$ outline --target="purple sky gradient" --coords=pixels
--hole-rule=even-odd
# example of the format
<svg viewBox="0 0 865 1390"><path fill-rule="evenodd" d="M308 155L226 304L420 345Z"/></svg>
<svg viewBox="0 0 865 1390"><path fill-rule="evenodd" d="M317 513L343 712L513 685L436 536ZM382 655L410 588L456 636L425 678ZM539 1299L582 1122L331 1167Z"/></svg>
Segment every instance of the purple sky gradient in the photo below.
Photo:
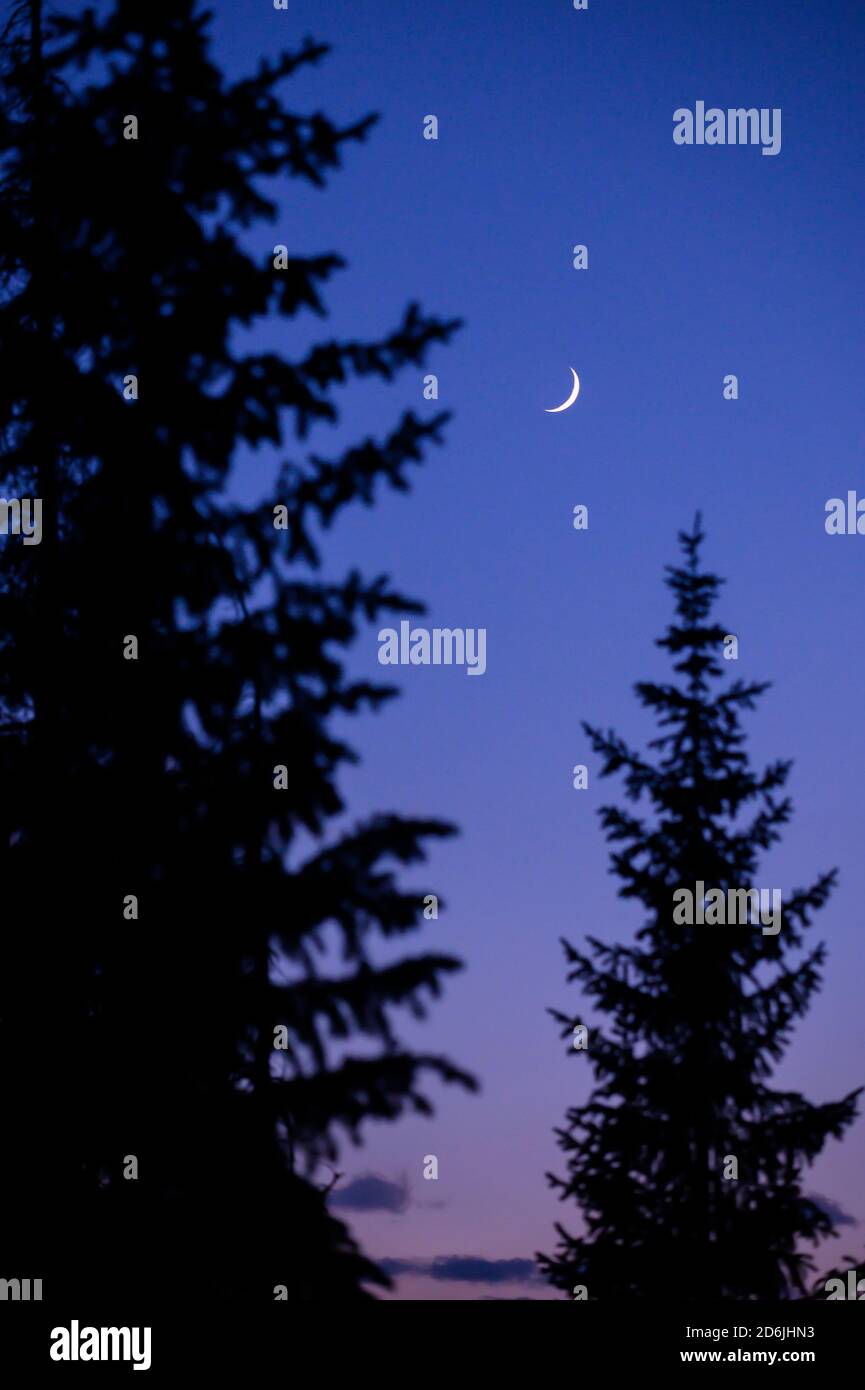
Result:
<svg viewBox="0 0 865 1390"><path fill-rule="evenodd" d="M467 327L430 361L454 420L408 496L392 495L336 524L325 548L329 568L389 573L400 589L429 603L428 625L487 628L487 674L470 680L460 668L378 668L374 630L356 647L356 670L396 678L404 697L344 731L363 759L341 782L353 820L373 809L442 816L462 829L412 881L438 890L450 906L410 947L454 951L468 963L424 1025L402 1024L400 1035L423 1051L445 1051L481 1078L481 1096L438 1091L436 1118L369 1127L364 1149L343 1154L344 1182L369 1171L410 1186L406 1211L342 1212L371 1256L422 1262L449 1255L511 1260L554 1248L553 1220L578 1229L579 1215L547 1192L544 1169L563 1170L551 1130L589 1089L590 1068L563 1045L545 1007L581 1008L576 987L567 987L559 937L630 940L641 910L618 901L596 812L620 788L600 781L579 725L583 717L640 744L654 731L632 694L633 681L667 675L666 659L653 645L672 612L662 567L677 560L676 533L703 508L707 563L728 580L717 616L741 640L736 676L775 682L749 724L754 761L793 756L794 821L759 878L787 892L837 863L841 884L810 933L830 946L824 987L775 1078L822 1102L865 1082L862 993L865 863L861 809L865 747L865 655L861 635L865 537L826 536L825 501L865 487L862 330L863 30L861 7L851 4L792 5L775 0L571 6L568 0L317 3L295 0L284 14L262 0L217 0L217 55L234 75L308 34L334 44L332 57L285 88L289 106L347 121L377 109L383 120L323 193L286 182L280 223L249 235L264 257L281 240L295 253L338 251L350 264L328 287L329 318L254 333L294 357L319 336L372 338L394 328L409 298ZM710 105L782 108L782 152L772 159L751 148L674 146L672 112L701 98ZM381 436L408 405L426 415L419 371L390 386L354 383L339 393L340 425L315 427L307 446L328 457L369 431ZM843 1144L828 1146L808 1182L860 1221L827 1251L827 1260L865 1244L865 1122L859 1119ZM445 1282L408 1274L397 1284L399 1298L551 1297L542 1286ZM236 485L249 496L275 463L264 455L243 459ZM571 365L582 377L581 397L569 413L545 415L568 391ZM589 763L590 790L571 789L574 763ZM571 247L589 245L589 271L572 270ZM571 529L574 504L590 506L589 531ZM722 400L724 374L739 375L740 400ZM439 1181L422 1180L423 1155L438 1155ZM425 114L439 116L439 141L421 139Z"/></svg>

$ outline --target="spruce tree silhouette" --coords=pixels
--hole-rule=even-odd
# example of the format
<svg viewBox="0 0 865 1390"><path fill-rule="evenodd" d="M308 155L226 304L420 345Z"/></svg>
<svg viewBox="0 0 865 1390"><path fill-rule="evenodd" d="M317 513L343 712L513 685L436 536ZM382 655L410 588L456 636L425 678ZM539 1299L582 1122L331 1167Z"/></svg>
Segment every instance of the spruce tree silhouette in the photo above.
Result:
<svg viewBox="0 0 865 1390"><path fill-rule="evenodd" d="M38 0L18 5L5 35L0 152L1 481L7 497L42 499L42 543L5 536L0 587L0 861L6 914L0 945L0 1166L4 1275L44 1279L44 1298L72 1310L70 1295L246 1300L364 1298L385 1279L330 1213L313 1169L370 1120L430 1111L425 1080L475 1084L446 1058L406 1050L393 1030L399 1009L419 1016L460 962L436 951L393 957L402 936L420 926L424 892L401 887L399 867L423 861L428 841L454 829L438 820L382 814L348 826L337 777L354 756L334 722L380 705L396 692L347 673L345 648L382 614L423 612L380 577L323 576L319 535L352 503L372 504L383 486L406 490L409 470L441 436L447 416L405 413L384 437L277 463L253 506L230 492L238 449L280 446L338 418L331 392L352 377L390 380L458 328L410 305L398 327L380 340L322 342L293 354L240 350L237 333L263 320L287 326L306 311L323 316L322 285L344 264L337 255L250 254L242 235L280 219L266 181L282 175L322 186L347 145L367 138L373 116L340 129L320 113L296 115L282 104L282 82L326 55L320 43L262 62L254 77L229 83L209 57L208 17L190 0L119 0L110 10L44 19Z"/></svg>
<svg viewBox="0 0 865 1390"><path fill-rule="evenodd" d="M653 761L631 750L616 734L583 725L606 775L622 772L629 800L648 799L651 817L607 804L600 812L621 897L639 901L647 913L633 946L609 945L589 935L589 954L563 942L570 974L610 1023L606 1031L589 1027L588 1055L595 1082L587 1103L570 1109L556 1137L567 1157L567 1178L546 1175L562 1200L575 1199L583 1212L586 1234L575 1238L559 1224L557 1254L538 1256L551 1284L581 1297L784 1299L803 1294L812 1259L799 1245L835 1232L830 1217L801 1191L803 1168L854 1119L858 1091L821 1106L767 1084L790 1039L791 1029L820 985L824 946L799 954L813 912L827 902L836 871L783 899L780 932L771 936L755 925L675 925L672 894L678 890L753 888L759 856L777 840L792 811L789 798L781 794L792 764L778 760L759 773L750 768L739 718L768 687L735 679L719 690L725 629L710 618L722 580L700 569L701 528L699 515L690 534L680 534L685 563L667 571L677 616L660 641L682 679L678 684L639 683L636 692L663 732L649 746L659 754ZM583 1021L551 1009L566 1036ZM725 1163L727 1155L738 1160L738 1181Z"/></svg>

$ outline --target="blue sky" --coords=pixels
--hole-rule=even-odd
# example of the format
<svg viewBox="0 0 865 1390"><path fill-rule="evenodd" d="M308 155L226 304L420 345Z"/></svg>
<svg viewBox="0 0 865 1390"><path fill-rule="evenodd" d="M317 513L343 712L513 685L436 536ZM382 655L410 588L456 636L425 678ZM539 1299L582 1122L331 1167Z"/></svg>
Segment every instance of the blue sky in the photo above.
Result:
<svg viewBox="0 0 865 1390"><path fill-rule="evenodd" d="M579 1009L577 991L566 986L558 937L629 939L640 913L618 901L595 812L616 789L592 776L588 792L571 789L571 766L592 761L579 724L584 717L640 743L651 731L630 687L667 669L653 643L671 613L662 568L677 558L675 534L703 509L707 563L728 579L718 616L741 641L737 675L775 682L749 726L754 761L792 756L795 817L763 880L792 888L837 863L841 884L813 930L830 946L825 985L777 1077L815 1100L835 1098L865 1080L862 1040L862 927L865 875L860 812L865 664L860 632L865 538L825 535L825 501L865 485L862 351L863 13L853 4L591 2L578 13L567 0L333 4L296 0L280 13L263 0L216 0L216 54L234 76L308 34L334 45L330 58L286 87L288 105L348 122L374 109L383 119L323 192L285 182L279 223L249 236L262 253L283 240L293 253L339 251L349 264L328 286L329 320L255 331L293 357L319 336L373 338L394 327L409 299L466 327L426 368L439 376L438 406L422 401L420 373L405 372L395 385L353 383L338 393L339 425L315 427L307 446L323 454L392 425L403 408L454 410L445 445L417 472L414 489L337 523L326 549L334 573L358 563L429 603L429 624L487 628L487 673L473 680L458 668L399 668L403 699L348 731L363 760L342 782L353 817L376 808L437 815L459 823L462 837L437 849L419 882L434 884L450 904L424 943L457 952L469 965L425 1024L401 1030L421 1048L447 1052L481 1077L481 1097L441 1094L435 1119L371 1128L365 1150L345 1155L346 1183L370 1171L410 1192L401 1209L342 1211L372 1255L402 1262L399 1297L546 1296L523 1282L449 1280L424 1273L438 1257L517 1261L553 1244L552 1220L579 1223L548 1194L542 1173L559 1165L551 1129L588 1089L589 1069L567 1055L545 1006ZM771 159L752 147L676 147L672 138L674 109L706 105L782 108L782 151ZM814 1170L812 1186L864 1221L865 1121L830 1146ZM275 464L265 454L241 460L235 486L251 496ZM373 630L355 651L357 669L379 674ZM573 366L583 387L570 412L545 414L566 395ZM847 1230L829 1254L862 1247L862 1231ZM423 1157L438 1155L439 1181L422 1180ZM588 245L589 270L572 269L574 244ZM575 504L589 506L589 530L573 531ZM739 400L722 399L725 374L738 375ZM425 115L439 117L438 141L421 138Z"/></svg>

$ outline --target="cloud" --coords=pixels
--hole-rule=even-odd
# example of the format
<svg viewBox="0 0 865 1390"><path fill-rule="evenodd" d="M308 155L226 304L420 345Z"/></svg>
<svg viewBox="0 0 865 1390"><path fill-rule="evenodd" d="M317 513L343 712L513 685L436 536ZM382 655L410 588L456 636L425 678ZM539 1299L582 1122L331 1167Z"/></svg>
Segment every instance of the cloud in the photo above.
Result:
<svg viewBox="0 0 865 1390"><path fill-rule="evenodd" d="M830 1199L819 1194L811 1193L808 1198L823 1211L836 1226L856 1226L860 1223L853 1217L847 1213L836 1203Z"/></svg>
<svg viewBox="0 0 865 1390"><path fill-rule="evenodd" d="M329 1203L331 1207L357 1211L386 1211L401 1215L407 1209L410 1199L408 1181L393 1182L374 1173L366 1173L355 1178L344 1187L336 1187L330 1196Z"/></svg>
<svg viewBox="0 0 865 1390"><path fill-rule="evenodd" d="M493 1260L472 1256L447 1255L424 1261L418 1260L384 1259L378 1262L387 1273L394 1276L409 1274L423 1275L432 1279L487 1284L514 1283L535 1283L539 1277L537 1268L531 1259L509 1259Z"/></svg>

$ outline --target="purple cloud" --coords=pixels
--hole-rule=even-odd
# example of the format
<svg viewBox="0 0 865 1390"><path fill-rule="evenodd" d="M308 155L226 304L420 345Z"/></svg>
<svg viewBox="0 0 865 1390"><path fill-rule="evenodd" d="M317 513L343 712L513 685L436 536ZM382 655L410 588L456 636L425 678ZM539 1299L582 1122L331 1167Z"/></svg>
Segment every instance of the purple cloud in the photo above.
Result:
<svg viewBox="0 0 865 1390"><path fill-rule="evenodd" d="M344 1187L336 1187L330 1197L330 1207L359 1211L387 1211L397 1214L405 1213L410 1201L410 1193L407 1181L393 1182L374 1173L368 1173L356 1177Z"/></svg>
<svg viewBox="0 0 865 1390"><path fill-rule="evenodd" d="M449 1255L436 1257L432 1260L416 1260L386 1259L379 1262L383 1270L393 1276L413 1273L439 1280L457 1281L486 1284L513 1283L534 1283L540 1278L533 1260L520 1258L492 1260L481 1257Z"/></svg>

